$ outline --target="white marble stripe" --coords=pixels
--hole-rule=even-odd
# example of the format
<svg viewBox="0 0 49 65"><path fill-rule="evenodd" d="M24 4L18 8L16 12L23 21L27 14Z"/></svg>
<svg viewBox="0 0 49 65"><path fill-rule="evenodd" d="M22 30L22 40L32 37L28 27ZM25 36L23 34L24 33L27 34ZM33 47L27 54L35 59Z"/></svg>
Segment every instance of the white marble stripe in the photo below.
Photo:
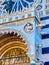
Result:
<svg viewBox="0 0 49 65"><path fill-rule="evenodd" d="M43 62L49 62L49 54L42 54L42 58Z"/></svg>
<svg viewBox="0 0 49 65"><path fill-rule="evenodd" d="M40 42L42 42L42 46L43 48L48 47L49 47L49 39L44 39Z"/></svg>
<svg viewBox="0 0 49 65"><path fill-rule="evenodd" d="M46 33L44 34L49 34L49 28L45 28L41 30L43 31L42 32Z"/></svg>

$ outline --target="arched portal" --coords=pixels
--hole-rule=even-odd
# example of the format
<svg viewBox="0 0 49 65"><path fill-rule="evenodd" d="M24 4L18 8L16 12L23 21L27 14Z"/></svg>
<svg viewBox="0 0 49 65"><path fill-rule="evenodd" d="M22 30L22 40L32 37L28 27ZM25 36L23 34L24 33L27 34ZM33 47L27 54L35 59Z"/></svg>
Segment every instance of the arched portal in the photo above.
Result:
<svg viewBox="0 0 49 65"><path fill-rule="evenodd" d="M0 59L1 57L0 61L1 65L13 65L14 64L21 65L25 64L24 65L28 64L29 65L30 61L29 57L26 55L27 51L27 47L26 42L21 36L22 35L18 35L18 33L13 34L15 33L13 32L10 33L9 31L8 33L6 33L2 35L0 35Z"/></svg>

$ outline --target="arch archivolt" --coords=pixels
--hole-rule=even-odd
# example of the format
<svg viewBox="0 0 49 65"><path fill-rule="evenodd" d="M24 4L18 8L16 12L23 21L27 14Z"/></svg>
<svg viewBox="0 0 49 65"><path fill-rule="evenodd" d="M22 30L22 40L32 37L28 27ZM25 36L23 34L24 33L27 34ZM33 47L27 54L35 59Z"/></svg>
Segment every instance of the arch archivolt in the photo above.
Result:
<svg viewBox="0 0 49 65"><path fill-rule="evenodd" d="M6 28L6 29L0 29L0 32L1 34L0 34L0 58L1 60L0 60L2 63L5 63L3 65L8 65L8 64L14 65L14 63L15 63L15 65L17 64L20 65L21 64L21 65L30 65L30 58L27 55L26 53L27 53L28 50L27 43L28 43L26 35L21 32L21 31L19 31L13 28L8 28L8 29ZM9 51L14 50L14 53L15 53L15 49L20 49L21 51L20 51L20 56L26 56L22 58L15 58L16 56L19 56L19 54L17 55L17 52L16 55L14 55L14 60L16 60L16 61L13 61L13 58L12 59L10 57L13 57L13 56L11 56L11 55L13 55L13 51L12 54L11 54L11 51L10 54L11 54L10 56L8 56L9 55L9 53L8 53ZM9 59L7 59L7 55ZM3 58L5 59L3 60ZM17 62L16 64L15 62ZM8 54L6 55L6 54ZM7 61L7 60L9 60ZM3 27L4 28L4 27ZM18 52L19 53L19 52ZM12 61L12 62L11 62Z"/></svg>
<svg viewBox="0 0 49 65"><path fill-rule="evenodd" d="M6 50L10 48L14 47L18 48L16 47L24 49L26 51L27 51L27 47L24 43L16 41L12 41L14 42L10 42L1 47L0 52L0 56L2 56L4 54Z"/></svg>
<svg viewBox="0 0 49 65"><path fill-rule="evenodd" d="M1 59L4 55L5 54L10 50L14 48L19 48L23 50L25 51L23 52L27 52L27 42L23 34L21 33L20 35L20 31L18 34L18 31L15 30L14 32L9 32L1 35L0 38L0 57ZM5 31L4 30L4 32L5 32ZM21 34L22 34L22 35L21 36Z"/></svg>
<svg viewBox="0 0 49 65"><path fill-rule="evenodd" d="M9 42L1 47L0 50L1 50L5 47L11 44L16 44L14 43L19 44L17 43L22 44L27 45L19 41L15 41L11 42L13 41Z"/></svg>
<svg viewBox="0 0 49 65"><path fill-rule="evenodd" d="M0 49L3 48L1 47L5 45L9 42L15 42L13 41L18 42L26 44L25 41L20 38L16 38L15 36L13 37L14 36L10 37L7 37L4 39L0 41Z"/></svg>
<svg viewBox="0 0 49 65"><path fill-rule="evenodd" d="M4 32L8 33L9 31L10 33L13 32L15 33L13 34L18 33L19 36L20 34L22 38L25 39L26 43L27 41L28 43L26 35L24 34L20 31L13 28L14 29L10 28L4 28L6 29L2 28L4 29L0 29L0 33L4 34Z"/></svg>
<svg viewBox="0 0 49 65"><path fill-rule="evenodd" d="M25 51L26 52L27 52L26 49L18 46L14 46L10 48L9 48L5 51L4 51L0 57L1 59L3 57L5 53L12 49L17 48L19 48Z"/></svg>

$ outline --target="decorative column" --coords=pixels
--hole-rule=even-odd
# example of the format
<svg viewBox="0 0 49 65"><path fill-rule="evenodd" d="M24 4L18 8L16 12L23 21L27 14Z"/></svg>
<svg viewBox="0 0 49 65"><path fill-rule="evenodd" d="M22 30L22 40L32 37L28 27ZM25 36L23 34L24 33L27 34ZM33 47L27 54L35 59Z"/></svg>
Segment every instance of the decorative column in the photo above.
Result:
<svg viewBox="0 0 49 65"><path fill-rule="evenodd" d="M35 38L36 42L35 41L35 46L36 52L34 53L36 53L35 57L36 61L36 65L44 65L43 61L42 60L42 49L41 36L41 27L45 24L41 25L43 24L38 24L36 27L36 31L35 36L36 34Z"/></svg>

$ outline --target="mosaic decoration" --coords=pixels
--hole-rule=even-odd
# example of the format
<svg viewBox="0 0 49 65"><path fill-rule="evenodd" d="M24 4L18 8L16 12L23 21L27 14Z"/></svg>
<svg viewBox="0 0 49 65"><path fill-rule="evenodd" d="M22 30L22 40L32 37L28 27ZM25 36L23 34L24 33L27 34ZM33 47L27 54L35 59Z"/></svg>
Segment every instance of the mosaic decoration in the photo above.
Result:
<svg viewBox="0 0 49 65"><path fill-rule="evenodd" d="M3 7L3 11L5 8L7 12L10 13L11 13L12 10L12 12L17 11L22 11L24 7L25 8L28 8L32 5L30 4L34 2L34 0L4 0L4 1L1 5L5 6Z"/></svg>

